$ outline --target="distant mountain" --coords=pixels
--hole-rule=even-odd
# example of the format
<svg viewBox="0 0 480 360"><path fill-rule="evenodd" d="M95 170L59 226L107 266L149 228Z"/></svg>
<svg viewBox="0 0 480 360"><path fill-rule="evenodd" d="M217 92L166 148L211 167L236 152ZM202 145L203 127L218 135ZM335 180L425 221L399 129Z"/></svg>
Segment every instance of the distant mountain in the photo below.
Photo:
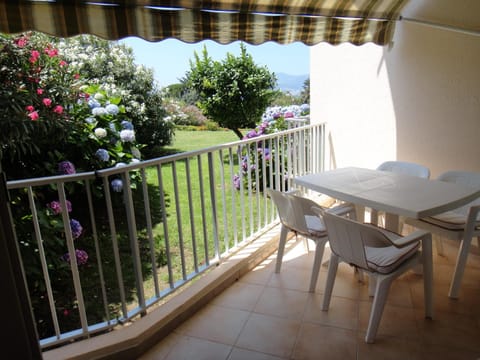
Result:
<svg viewBox="0 0 480 360"><path fill-rule="evenodd" d="M275 73L277 80L277 88L284 92L291 92L292 94L296 94L300 93L304 85L304 81L309 78L309 74L301 75L292 75L284 73Z"/></svg>

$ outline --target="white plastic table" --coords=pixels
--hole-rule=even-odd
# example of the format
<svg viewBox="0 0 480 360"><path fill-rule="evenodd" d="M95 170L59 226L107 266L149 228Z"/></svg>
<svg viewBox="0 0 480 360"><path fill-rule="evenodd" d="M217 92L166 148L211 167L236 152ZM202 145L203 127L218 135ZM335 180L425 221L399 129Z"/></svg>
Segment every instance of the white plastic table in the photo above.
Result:
<svg viewBox="0 0 480 360"><path fill-rule="evenodd" d="M457 184L399 174L391 172L353 167L349 167L295 177L293 181L296 186L301 186L330 196L337 199L386 212L385 228L398 231L398 216L402 216L414 218L421 218L437 214L460 207L480 197L480 189L468 187Z"/></svg>

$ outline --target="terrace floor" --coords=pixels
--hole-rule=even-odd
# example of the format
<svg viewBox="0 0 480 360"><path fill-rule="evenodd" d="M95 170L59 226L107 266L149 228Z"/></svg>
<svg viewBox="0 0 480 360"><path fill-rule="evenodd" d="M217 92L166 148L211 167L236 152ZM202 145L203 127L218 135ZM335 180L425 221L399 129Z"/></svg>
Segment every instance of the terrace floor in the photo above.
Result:
<svg viewBox="0 0 480 360"><path fill-rule="evenodd" d="M290 251L285 255L280 275L274 273L274 254L214 299L210 303L138 359L145 360L180 360L184 359L207 360L219 360L342 359L383 359L473 359L480 359L480 256L475 245L469 260L459 300L448 299L447 293L458 247L455 242L444 241L445 256L434 256L435 319L430 321L424 318L422 277L413 273L407 273L392 286L375 344L365 344L364 337L372 300L368 297L367 285L358 282L353 274L353 269L345 264L340 265L329 312L320 311L327 268L323 266L315 293L308 293L308 287L314 251L307 252L304 241L290 241Z"/></svg>

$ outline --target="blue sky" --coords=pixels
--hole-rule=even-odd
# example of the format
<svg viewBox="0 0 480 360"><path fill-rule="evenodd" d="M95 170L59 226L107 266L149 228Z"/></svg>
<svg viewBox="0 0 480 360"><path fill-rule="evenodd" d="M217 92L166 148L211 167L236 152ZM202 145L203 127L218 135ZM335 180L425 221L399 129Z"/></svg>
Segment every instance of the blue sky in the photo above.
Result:
<svg viewBox="0 0 480 360"><path fill-rule="evenodd" d="M120 41L133 48L136 63L141 64L154 69L156 78L162 87L175 83L181 78L190 67L189 62L193 57L195 51L200 54L205 44L210 57L216 60L225 59L227 51L237 56L240 52L240 47L238 41L228 45L222 45L209 40L194 44L188 44L175 39L169 39L154 43L135 37L131 37ZM294 75L302 75L309 74L309 47L301 43L295 43L287 45L282 45L271 42L256 46L247 44L247 52L251 54L256 64L261 65L266 65L270 71L277 73L284 73Z"/></svg>

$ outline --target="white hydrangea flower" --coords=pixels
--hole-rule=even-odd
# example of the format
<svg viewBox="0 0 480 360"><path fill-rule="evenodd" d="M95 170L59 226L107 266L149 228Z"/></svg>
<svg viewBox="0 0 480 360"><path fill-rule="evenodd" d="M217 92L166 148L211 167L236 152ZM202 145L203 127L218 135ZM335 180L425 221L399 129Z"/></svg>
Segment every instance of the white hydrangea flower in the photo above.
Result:
<svg viewBox="0 0 480 360"><path fill-rule="evenodd" d="M96 128L94 131L96 137L100 139L101 138L103 138L107 136L107 131L103 128Z"/></svg>

